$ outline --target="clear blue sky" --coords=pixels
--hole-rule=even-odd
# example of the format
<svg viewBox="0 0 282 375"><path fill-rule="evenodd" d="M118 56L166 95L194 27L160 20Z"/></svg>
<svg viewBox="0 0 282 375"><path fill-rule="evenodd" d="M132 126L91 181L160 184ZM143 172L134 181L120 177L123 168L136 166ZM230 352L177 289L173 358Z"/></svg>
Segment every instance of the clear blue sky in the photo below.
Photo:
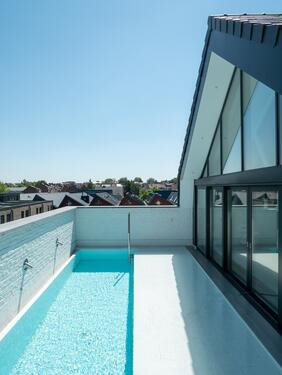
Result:
<svg viewBox="0 0 282 375"><path fill-rule="evenodd" d="M10 0L0 2L0 107L1 151L0 180L13 182L25 179L44 179L51 181L101 179L108 177L142 177L169 178L176 177L207 27L208 14L281 12L281 2L277 0L196 1L192 0L47 0Z"/></svg>

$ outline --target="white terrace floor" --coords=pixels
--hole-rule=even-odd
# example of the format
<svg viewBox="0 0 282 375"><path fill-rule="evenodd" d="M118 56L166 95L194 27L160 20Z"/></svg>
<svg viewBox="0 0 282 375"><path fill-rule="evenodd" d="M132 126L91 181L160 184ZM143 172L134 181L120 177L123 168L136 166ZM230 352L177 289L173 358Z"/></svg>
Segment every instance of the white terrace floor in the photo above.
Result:
<svg viewBox="0 0 282 375"><path fill-rule="evenodd" d="M134 265L134 375L141 375L189 375L250 375L281 374L282 370L203 270L190 253L184 248L157 249L136 251Z"/></svg>

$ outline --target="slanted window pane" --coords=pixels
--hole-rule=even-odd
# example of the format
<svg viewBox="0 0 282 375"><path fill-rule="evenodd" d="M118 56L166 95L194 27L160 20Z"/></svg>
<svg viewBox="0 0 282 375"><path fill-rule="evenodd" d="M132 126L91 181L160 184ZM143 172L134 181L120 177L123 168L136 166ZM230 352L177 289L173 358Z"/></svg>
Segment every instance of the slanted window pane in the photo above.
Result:
<svg viewBox="0 0 282 375"><path fill-rule="evenodd" d="M209 158L209 176L219 175L221 174L220 157L220 126L218 126L211 150Z"/></svg>
<svg viewBox="0 0 282 375"><path fill-rule="evenodd" d="M239 129L229 154L228 158L224 167L223 173L230 173L238 171L242 170L241 169L241 129Z"/></svg>
<svg viewBox="0 0 282 375"><path fill-rule="evenodd" d="M203 172L203 176L201 177L207 177L207 165L206 165Z"/></svg>
<svg viewBox="0 0 282 375"><path fill-rule="evenodd" d="M223 173L227 173L236 172L241 170L241 142L240 127L241 123L240 98L240 72L241 71L237 70L234 77L222 115L222 151Z"/></svg>
<svg viewBox="0 0 282 375"><path fill-rule="evenodd" d="M275 165L276 146L275 137L275 94L273 90L260 82L256 81L251 77L245 73L243 73L243 86L244 130L244 142L245 170L272 166Z"/></svg>

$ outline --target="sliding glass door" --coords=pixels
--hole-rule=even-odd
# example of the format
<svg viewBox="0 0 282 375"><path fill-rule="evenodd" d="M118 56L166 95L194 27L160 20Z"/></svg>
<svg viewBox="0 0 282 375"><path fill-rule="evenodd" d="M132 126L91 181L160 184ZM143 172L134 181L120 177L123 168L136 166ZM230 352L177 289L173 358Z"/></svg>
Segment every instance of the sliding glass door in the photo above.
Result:
<svg viewBox="0 0 282 375"><path fill-rule="evenodd" d="M278 212L279 194L277 189L257 189L253 188L251 191L251 221L252 225L251 232L252 259L251 280L251 286L254 293L275 311L277 312L278 308L278 256L279 252L278 247Z"/></svg>
<svg viewBox="0 0 282 375"><path fill-rule="evenodd" d="M278 275L279 267L279 251L281 245L279 241L279 222L282 222L282 215L279 211L282 188L265 186L249 187L197 187L196 222L197 247L206 255L241 283L245 290L264 306L271 314L278 314L279 306L279 279Z"/></svg>
<svg viewBox="0 0 282 375"><path fill-rule="evenodd" d="M228 271L247 287L247 288L274 311L278 313L278 266L279 248L278 241L279 227L278 223L279 215L278 209L279 199L279 193L278 188L253 187L251 188L230 188L227 192L227 226L228 260L227 258Z"/></svg>
<svg viewBox="0 0 282 375"><path fill-rule="evenodd" d="M197 228L197 245L200 250L204 253L206 253L206 208L207 210L206 203L206 189L204 188L198 188L197 193L197 224L196 222Z"/></svg>
<svg viewBox="0 0 282 375"><path fill-rule="evenodd" d="M210 190L210 256L215 262L221 266L223 266L223 188L214 188Z"/></svg>
<svg viewBox="0 0 282 375"><path fill-rule="evenodd" d="M247 189L230 189L228 192L228 258L228 268L231 273L239 279L242 283L246 284L247 282L248 249L247 226Z"/></svg>

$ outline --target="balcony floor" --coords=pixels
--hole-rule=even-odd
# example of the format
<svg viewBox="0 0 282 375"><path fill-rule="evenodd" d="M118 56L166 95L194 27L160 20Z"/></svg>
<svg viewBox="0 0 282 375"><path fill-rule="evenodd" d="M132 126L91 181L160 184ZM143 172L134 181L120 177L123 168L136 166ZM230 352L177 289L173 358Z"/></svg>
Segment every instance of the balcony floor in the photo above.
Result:
<svg viewBox="0 0 282 375"><path fill-rule="evenodd" d="M209 375L223 375L282 374L281 368L257 338L253 332L187 249L183 248L153 248L151 249L140 249L135 252L134 269L134 374L139 375L180 374Z"/></svg>

